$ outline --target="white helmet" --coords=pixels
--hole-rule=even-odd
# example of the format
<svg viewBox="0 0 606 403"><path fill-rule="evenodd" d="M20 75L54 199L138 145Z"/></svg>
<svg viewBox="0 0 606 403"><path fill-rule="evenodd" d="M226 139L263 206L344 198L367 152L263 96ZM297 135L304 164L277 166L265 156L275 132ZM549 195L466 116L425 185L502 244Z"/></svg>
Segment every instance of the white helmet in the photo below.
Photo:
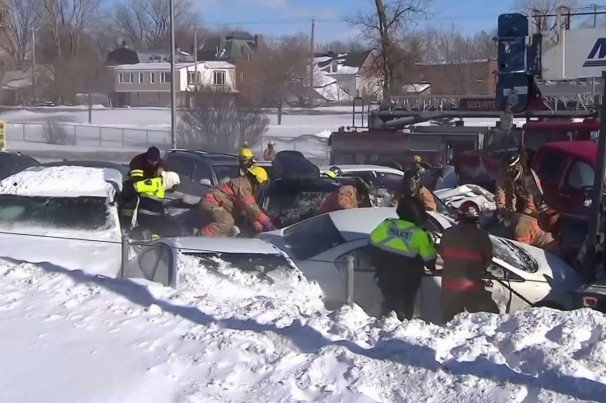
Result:
<svg viewBox="0 0 606 403"><path fill-rule="evenodd" d="M179 175L175 172L166 171L162 171L163 184L164 190L169 190L180 184L180 179Z"/></svg>

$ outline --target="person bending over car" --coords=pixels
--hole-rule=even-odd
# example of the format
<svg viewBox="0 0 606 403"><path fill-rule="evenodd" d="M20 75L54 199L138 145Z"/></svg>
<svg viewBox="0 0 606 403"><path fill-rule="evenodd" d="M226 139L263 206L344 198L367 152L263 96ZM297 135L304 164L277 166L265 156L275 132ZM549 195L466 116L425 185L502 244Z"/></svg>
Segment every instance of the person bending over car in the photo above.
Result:
<svg viewBox="0 0 606 403"><path fill-rule="evenodd" d="M421 182L420 174L414 170L407 170L402 178L400 195L395 195L392 201L392 206L396 207L401 199L413 198L419 201L427 211L437 211L437 206L432 194Z"/></svg>
<svg viewBox="0 0 606 403"><path fill-rule="evenodd" d="M354 185L345 185L340 187L337 191L330 194L323 200L320 203L317 209L317 214L322 214L334 211L358 208L359 207L371 207L369 197L370 189L370 185L360 178L354 178Z"/></svg>
<svg viewBox="0 0 606 403"><path fill-rule="evenodd" d="M160 156L160 151L156 146L152 146L144 153L137 155L131 160L129 165L131 172L134 170L143 170L144 178L147 179L156 178L160 176L164 168L164 162Z"/></svg>
<svg viewBox="0 0 606 403"><path fill-rule="evenodd" d="M385 220L370 233L370 244L372 248L371 258L376 271L377 284L381 291L383 297L382 308L382 316L386 316L394 310L399 320L411 319L413 315L416 295L421 285L425 267L435 273L436 251L432 241L427 231L420 226L426 219L426 213L415 199L402 199L396 209L398 219L389 218Z"/></svg>
<svg viewBox="0 0 606 403"><path fill-rule="evenodd" d="M511 223L511 227L513 234L513 239L519 242L534 246L556 254L560 252L559 244L550 233L544 231L540 226L537 217L537 213L534 207L531 194L527 193L524 195L518 195L516 199L516 211L513 215Z"/></svg>
<svg viewBox="0 0 606 403"><path fill-rule="evenodd" d="M268 175L263 167L253 166L246 170L246 175L235 178L207 192L201 202L201 208L211 218L211 223L203 227L200 231L202 236L213 237L228 237L232 232L236 221L243 213L251 222L257 232L274 230L274 228L270 219L257 204L254 196L259 186L268 181Z"/></svg>

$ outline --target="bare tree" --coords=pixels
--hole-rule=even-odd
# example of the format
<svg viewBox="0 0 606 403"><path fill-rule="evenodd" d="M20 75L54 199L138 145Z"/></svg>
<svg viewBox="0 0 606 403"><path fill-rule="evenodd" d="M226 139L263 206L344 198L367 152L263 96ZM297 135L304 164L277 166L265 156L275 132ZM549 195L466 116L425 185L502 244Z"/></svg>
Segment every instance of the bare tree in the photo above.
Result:
<svg viewBox="0 0 606 403"><path fill-rule="evenodd" d="M0 46L9 56L14 67L24 68L30 56L33 32L39 27L40 21L40 4L39 0L6 0L5 3L8 11L5 17L6 21L0 26L1 30L5 35L5 40L0 42Z"/></svg>
<svg viewBox="0 0 606 403"><path fill-rule="evenodd" d="M169 0L124 0L127 1L117 7L115 13L115 21L119 30L137 47L143 46L152 49L159 49L166 46L168 42L170 23ZM196 23L200 21L200 15L195 11L194 0L174 0L174 8L175 28L177 32L191 31Z"/></svg>
<svg viewBox="0 0 606 403"><path fill-rule="evenodd" d="M273 40L266 40L252 57L251 62L252 76L256 76L255 80L242 89L244 94L254 99L264 106L278 107L278 124L281 124L283 106L289 97L306 98L311 96L307 88L310 46L308 36L302 35L287 36Z"/></svg>
<svg viewBox="0 0 606 403"><path fill-rule="evenodd" d="M179 129L177 135L178 147L216 152L236 153L245 139L251 144L260 143L262 135L266 132L269 120L262 111L252 106L248 99L236 95L236 94L203 89L193 95L194 107L181 114Z"/></svg>
<svg viewBox="0 0 606 403"><path fill-rule="evenodd" d="M408 52L397 45L397 40L415 26L415 21L421 16L426 13L430 4L430 0L375 0L375 10L365 15L361 15L353 21L354 24L362 27L363 34L370 38L373 45L378 50L382 75L384 96L389 96L394 92L393 83L396 72L401 64L405 62Z"/></svg>
<svg viewBox="0 0 606 403"><path fill-rule="evenodd" d="M578 7L580 3L579 0L517 0L517 7L523 12L531 12L535 10L542 16L555 14L559 6L566 6L572 9ZM556 19L553 17L543 17L535 20L535 26L539 28L541 32L547 31L555 29L556 23Z"/></svg>

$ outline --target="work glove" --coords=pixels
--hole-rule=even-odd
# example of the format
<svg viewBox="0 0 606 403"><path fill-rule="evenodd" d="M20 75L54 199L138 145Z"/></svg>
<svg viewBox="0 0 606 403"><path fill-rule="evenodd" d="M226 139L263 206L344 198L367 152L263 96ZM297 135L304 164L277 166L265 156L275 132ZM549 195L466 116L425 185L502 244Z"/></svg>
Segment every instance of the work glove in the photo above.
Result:
<svg viewBox="0 0 606 403"><path fill-rule="evenodd" d="M266 222L268 223L263 224L263 229L266 231L273 231L275 229L271 221Z"/></svg>

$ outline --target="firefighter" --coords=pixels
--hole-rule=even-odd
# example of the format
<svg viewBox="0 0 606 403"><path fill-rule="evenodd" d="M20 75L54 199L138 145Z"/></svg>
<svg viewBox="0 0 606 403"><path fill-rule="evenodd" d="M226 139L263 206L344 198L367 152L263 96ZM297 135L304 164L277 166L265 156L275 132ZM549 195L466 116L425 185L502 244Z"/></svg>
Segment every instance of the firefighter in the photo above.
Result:
<svg viewBox="0 0 606 403"><path fill-rule="evenodd" d="M275 140L274 142L273 140L268 142L267 149L264 151L263 156L264 160L269 161L273 161L276 155L275 144Z"/></svg>
<svg viewBox="0 0 606 403"><path fill-rule="evenodd" d="M330 194L324 199L320 203L317 209L317 214L322 214L334 211L357 208L360 207L371 207L370 198L370 185L361 178L354 178L354 185L345 185L340 187L337 191Z"/></svg>
<svg viewBox="0 0 606 403"><path fill-rule="evenodd" d="M445 230L442 236L438 251L443 261L442 278L442 310L444 323L450 321L455 315L464 311L471 312L486 312L499 313L498 309L489 292L484 289L483 277L492 259L492 244L488 233L482 230L479 225L480 209L478 205L472 201L464 201L457 210L459 220L457 224Z"/></svg>
<svg viewBox="0 0 606 403"><path fill-rule="evenodd" d="M549 232L545 232L539 225L532 201L532 196L528 191L526 194L517 196L516 201L516 211L512 216L511 228L513 233L513 239L519 242L540 248L553 253L559 253L559 244Z"/></svg>
<svg viewBox="0 0 606 403"><path fill-rule="evenodd" d="M334 179L342 175L342 172L340 168L336 166L332 166L327 170L325 170L321 172L321 177L325 177L329 178Z"/></svg>
<svg viewBox="0 0 606 403"><path fill-rule="evenodd" d="M201 207L210 217L212 222L201 229L201 235L209 237L225 237L231 234L236 221L243 213L250 221L257 232L274 230L270 219L257 204L254 196L259 186L268 181L268 175L264 168L252 165L247 171L247 175L232 179L216 188L212 189L205 194L201 203Z"/></svg>
<svg viewBox="0 0 606 403"><path fill-rule="evenodd" d="M400 195L396 195L392 201L392 206L396 206L401 198L414 198L421 202L426 211L437 211L437 206L432 194L421 182L420 174L414 170L407 170L402 179L401 191Z"/></svg>
<svg viewBox="0 0 606 403"><path fill-rule="evenodd" d="M419 174L420 175L422 175L424 172L425 174L425 169L422 165L422 159L420 155L413 155L413 159L412 169L416 170Z"/></svg>
<svg viewBox="0 0 606 403"><path fill-rule="evenodd" d="M436 251L428 232L419 225L426 220L426 213L414 199L404 199L399 202L396 211L398 219L386 219L370 233L370 243L372 251L372 262L376 270L376 278L383 297L382 306L382 317L387 315L394 310L399 320L411 319L413 315L416 295L421 285L425 266L431 271L435 272Z"/></svg>
<svg viewBox="0 0 606 403"><path fill-rule="evenodd" d="M247 176L249 172L249 169L253 166L254 162L254 155L251 149L246 147L242 147L239 153L240 176Z"/></svg>
<svg viewBox="0 0 606 403"><path fill-rule="evenodd" d="M142 170L144 175L145 179L155 178L159 177L164 167L164 162L160 155L160 151L156 146L152 146L144 153L140 154L136 156L131 160L129 165L131 170Z"/></svg>

